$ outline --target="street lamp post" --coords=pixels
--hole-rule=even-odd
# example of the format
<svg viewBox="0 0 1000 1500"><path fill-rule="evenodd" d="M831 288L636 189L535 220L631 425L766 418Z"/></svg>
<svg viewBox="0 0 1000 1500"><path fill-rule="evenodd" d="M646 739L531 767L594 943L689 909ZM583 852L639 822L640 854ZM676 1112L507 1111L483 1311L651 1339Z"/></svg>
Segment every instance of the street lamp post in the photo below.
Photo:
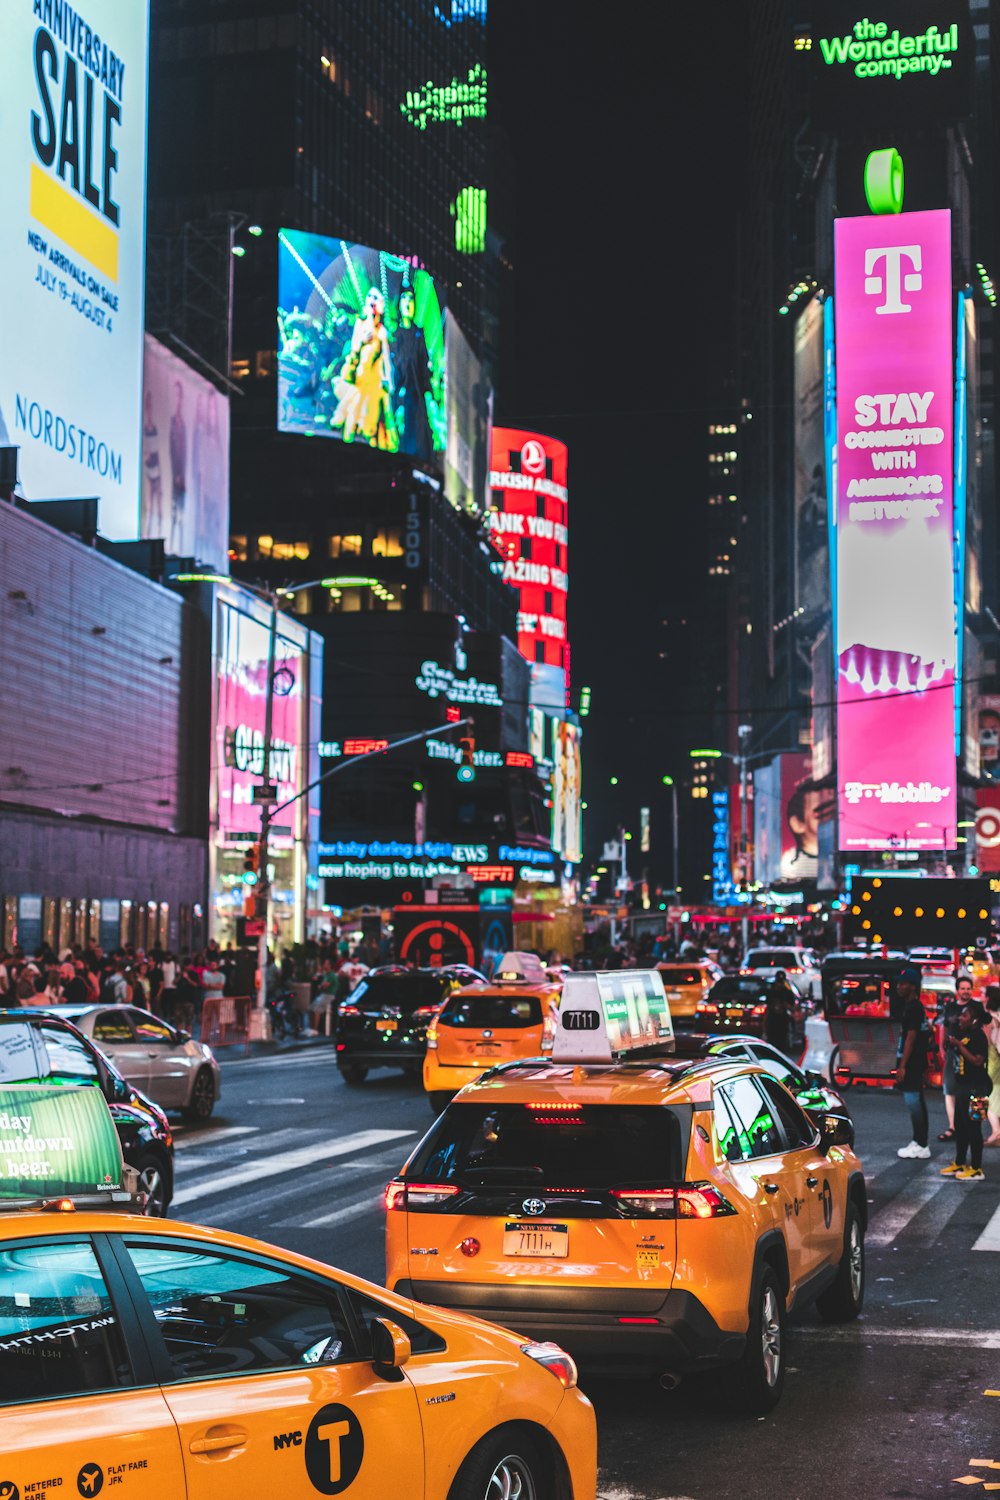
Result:
<svg viewBox="0 0 1000 1500"><path fill-rule="evenodd" d="M662 778L662 783L670 788L672 801L672 863L673 885L675 900L679 884L679 826L678 795L676 781L672 776L666 775Z"/></svg>

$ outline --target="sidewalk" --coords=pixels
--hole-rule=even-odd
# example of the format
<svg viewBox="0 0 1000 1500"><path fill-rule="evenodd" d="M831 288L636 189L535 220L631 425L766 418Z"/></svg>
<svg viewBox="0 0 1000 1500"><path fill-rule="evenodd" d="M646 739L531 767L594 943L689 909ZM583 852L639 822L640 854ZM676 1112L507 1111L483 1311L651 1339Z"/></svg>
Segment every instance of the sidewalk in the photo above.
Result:
<svg viewBox="0 0 1000 1500"><path fill-rule="evenodd" d="M250 1041L249 1052L244 1052L243 1045L227 1046L214 1049L217 1060L223 1065L228 1061L244 1061L248 1058L266 1058L321 1047L333 1050L333 1039L321 1034L313 1037L263 1041Z"/></svg>

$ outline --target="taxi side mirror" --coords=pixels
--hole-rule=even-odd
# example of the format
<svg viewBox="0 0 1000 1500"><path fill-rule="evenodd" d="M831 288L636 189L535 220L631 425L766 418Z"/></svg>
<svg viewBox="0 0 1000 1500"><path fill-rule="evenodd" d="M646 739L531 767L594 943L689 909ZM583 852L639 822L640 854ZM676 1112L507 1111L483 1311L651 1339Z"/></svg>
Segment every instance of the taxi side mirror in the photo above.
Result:
<svg viewBox="0 0 1000 1500"><path fill-rule="evenodd" d="M372 1362L378 1373L400 1372L403 1365L407 1363L411 1354L411 1344L409 1338L398 1325L386 1318L376 1318L371 1324Z"/></svg>
<svg viewBox="0 0 1000 1500"><path fill-rule="evenodd" d="M821 1149L826 1150L835 1146L851 1146L853 1142L853 1133L849 1122L840 1116L832 1115L825 1115L822 1120L821 1135Z"/></svg>

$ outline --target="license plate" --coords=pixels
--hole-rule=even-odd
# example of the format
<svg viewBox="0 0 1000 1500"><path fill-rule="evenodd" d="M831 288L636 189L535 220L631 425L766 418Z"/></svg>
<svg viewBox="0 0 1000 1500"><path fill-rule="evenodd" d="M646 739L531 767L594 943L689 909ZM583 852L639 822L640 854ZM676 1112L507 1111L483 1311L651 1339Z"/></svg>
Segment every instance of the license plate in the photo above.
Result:
<svg viewBox="0 0 1000 1500"><path fill-rule="evenodd" d="M505 1226L503 1252L505 1256L521 1257L567 1258L568 1254L568 1226L564 1224L506 1222Z"/></svg>
<svg viewBox="0 0 1000 1500"><path fill-rule="evenodd" d="M395 1020L383 1020L376 1021L376 1030L380 1032L395 1032L398 1028L398 1022Z"/></svg>
<svg viewBox="0 0 1000 1500"><path fill-rule="evenodd" d="M680 1000L682 997L680 992L675 990L667 993L667 998L671 1000Z"/></svg>
<svg viewBox="0 0 1000 1500"><path fill-rule="evenodd" d="M480 1054L494 1055L501 1051L501 1043L481 1042L475 1045L475 1051Z"/></svg>

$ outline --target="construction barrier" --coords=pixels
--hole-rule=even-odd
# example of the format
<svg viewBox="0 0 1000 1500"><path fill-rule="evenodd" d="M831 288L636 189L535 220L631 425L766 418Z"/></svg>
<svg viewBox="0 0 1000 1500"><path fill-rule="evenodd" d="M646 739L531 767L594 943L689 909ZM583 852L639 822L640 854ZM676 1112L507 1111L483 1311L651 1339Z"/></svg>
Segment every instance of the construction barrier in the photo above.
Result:
<svg viewBox="0 0 1000 1500"><path fill-rule="evenodd" d="M209 996L204 999L201 1016L201 1040L214 1048L232 1045L243 1045L245 1055L249 1055L251 1017L254 1003L252 997Z"/></svg>

